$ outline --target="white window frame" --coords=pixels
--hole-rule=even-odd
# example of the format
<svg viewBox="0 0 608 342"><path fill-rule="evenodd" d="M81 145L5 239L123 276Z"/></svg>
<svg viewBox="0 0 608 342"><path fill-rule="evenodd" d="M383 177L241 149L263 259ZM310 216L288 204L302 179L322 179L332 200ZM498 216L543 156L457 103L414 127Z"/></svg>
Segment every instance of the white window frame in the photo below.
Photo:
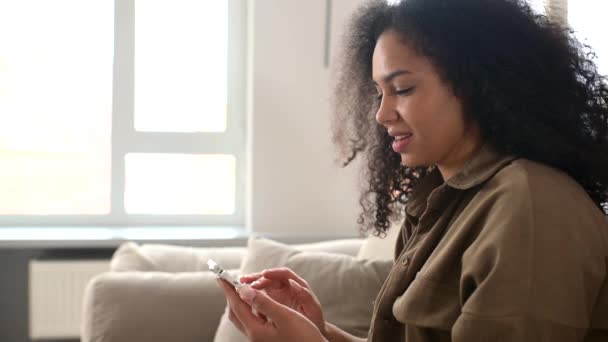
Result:
<svg viewBox="0 0 608 342"><path fill-rule="evenodd" d="M245 161L246 81L246 0L220 0L228 2L228 82L227 97L228 103L226 131L217 133L193 133L137 132L134 127L134 96L135 0L114 0L114 43L112 113L111 186L110 193L111 209L107 215L0 215L0 227L39 226L170 226L243 226L245 218ZM128 214L125 210L125 156L129 153L221 154L235 155L236 163L236 176L235 211L233 215L156 215ZM153 189L149 195L154 196Z"/></svg>

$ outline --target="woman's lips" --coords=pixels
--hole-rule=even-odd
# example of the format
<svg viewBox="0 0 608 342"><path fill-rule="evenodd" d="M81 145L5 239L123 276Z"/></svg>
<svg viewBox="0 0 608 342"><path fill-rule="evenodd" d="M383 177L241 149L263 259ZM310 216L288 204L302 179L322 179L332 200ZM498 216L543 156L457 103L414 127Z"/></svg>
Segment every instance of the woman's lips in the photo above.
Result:
<svg viewBox="0 0 608 342"><path fill-rule="evenodd" d="M401 153L411 141L413 136L412 134L405 134L407 135L396 136L394 141L392 145L393 150L398 153Z"/></svg>

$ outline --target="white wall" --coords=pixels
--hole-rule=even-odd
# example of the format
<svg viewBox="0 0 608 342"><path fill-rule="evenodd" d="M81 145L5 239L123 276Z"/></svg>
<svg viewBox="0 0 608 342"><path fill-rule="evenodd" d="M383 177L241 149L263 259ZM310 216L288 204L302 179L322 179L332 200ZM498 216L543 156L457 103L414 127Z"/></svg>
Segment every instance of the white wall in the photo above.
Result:
<svg viewBox="0 0 608 342"><path fill-rule="evenodd" d="M357 236L356 220L359 212L358 201L358 171L355 167L341 168L335 163L330 130L329 84L331 75L324 65L326 0L248 0L250 45L248 52L250 73L248 83L248 151L247 228L255 233L315 237ZM332 53L336 52L343 21L360 1L346 0L334 0L332 10Z"/></svg>

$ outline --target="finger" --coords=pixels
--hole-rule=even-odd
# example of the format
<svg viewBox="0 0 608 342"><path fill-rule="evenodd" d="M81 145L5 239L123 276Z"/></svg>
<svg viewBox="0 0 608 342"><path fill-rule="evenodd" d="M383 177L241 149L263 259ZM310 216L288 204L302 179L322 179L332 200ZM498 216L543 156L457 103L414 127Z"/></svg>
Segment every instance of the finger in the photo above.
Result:
<svg viewBox="0 0 608 342"><path fill-rule="evenodd" d="M243 334L247 334L246 333L245 329L242 324L238 319L232 310L227 306L226 312L229 319L235 326L238 330L240 330Z"/></svg>
<svg viewBox="0 0 608 342"><path fill-rule="evenodd" d="M289 284L292 289L294 295L300 298L301 299L305 299L306 297L310 297L311 292L309 292L307 288L302 286L298 283L295 281L291 279L289 279Z"/></svg>
<svg viewBox="0 0 608 342"><path fill-rule="evenodd" d="M263 276L268 279L279 280L286 282L290 279L294 280L296 282L303 287L310 288L307 282L302 278L295 273L289 268L277 268L273 269L266 270L262 272Z"/></svg>
<svg viewBox="0 0 608 342"><path fill-rule="evenodd" d="M255 273L241 276L240 278L240 282L243 283L250 283L259 279L263 277L262 273L260 271L259 273Z"/></svg>
<svg viewBox="0 0 608 342"><path fill-rule="evenodd" d="M245 331L249 331L263 329L266 322L265 320L257 316L252 313L252 307L241 298L234 288L224 280L219 280L221 286L225 293L228 305L234 316L241 324ZM241 289L246 287L250 286L243 286Z"/></svg>
<svg viewBox="0 0 608 342"><path fill-rule="evenodd" d="M252 307L256 309L260 313L267 317L267 319L277 323L279 326L288 322L293 315L300 315L300 314L284 305L277 302L270 297L263 291L258 291L248 286L240 287L239 293L245 302L250 303Z"/></svg>
<svg viewBox="0 0 608 342"><path fill-rule="evenodd" d="M307 288L303 287L295 281L290 279L289 284L292 289L292 292L296 300L304 311L309 311L309 308L318 308L318 302L316 296Z"/></svg>
<svg viewBox="0 0 608 342"><path fill-rule="evenodd" d="M218 278L217 281L219 285L223 290L227 300L228 308L236 318L240 321L243 326L245 326L242 321L242 316L237 313L237 311L245 310L255 317L257 318L259 317L255 314L255 310L252 310L251 306L242 300L234 287L226 281L224 279Z"/></svg>
<svg viewBox="0 0 608 342"><path fill-rule="evenodd" d="M264 278L262 278L257 280L250 284L251 287L258 290L279 288L285 285L285 283L281 281L270 279Z"/></svg>

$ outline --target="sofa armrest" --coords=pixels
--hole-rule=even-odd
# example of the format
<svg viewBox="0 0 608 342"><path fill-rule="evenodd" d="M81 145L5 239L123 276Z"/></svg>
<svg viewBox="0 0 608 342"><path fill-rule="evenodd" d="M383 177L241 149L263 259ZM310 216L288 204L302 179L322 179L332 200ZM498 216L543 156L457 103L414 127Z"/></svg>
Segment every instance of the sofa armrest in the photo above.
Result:
<svg viewBox="0 0 608 342"><path fill-rule="evenodd" d="M212 341L221 316L225 309L225 298L216 283L216 276L210 272L183 273L137 272L108 272L95 277L87 286L84 297L81 336L83 342L135 342L139 341L154 342L178 341L183 342L190 342Z"/></svg>
<svg viewBox="0 0 608 342"><path fill-rule="evenodd" d="M207 271L208 269L206 262L210 257L226 269L236 269L240 267L240 263L246 251L245 247L211 247L203 248L180 246L157 244L148 244L140 245L133 242L126 242L121 245L113 255L110 267L112 271L122 272L126 271L171 272L169 273Z"/></svg>

